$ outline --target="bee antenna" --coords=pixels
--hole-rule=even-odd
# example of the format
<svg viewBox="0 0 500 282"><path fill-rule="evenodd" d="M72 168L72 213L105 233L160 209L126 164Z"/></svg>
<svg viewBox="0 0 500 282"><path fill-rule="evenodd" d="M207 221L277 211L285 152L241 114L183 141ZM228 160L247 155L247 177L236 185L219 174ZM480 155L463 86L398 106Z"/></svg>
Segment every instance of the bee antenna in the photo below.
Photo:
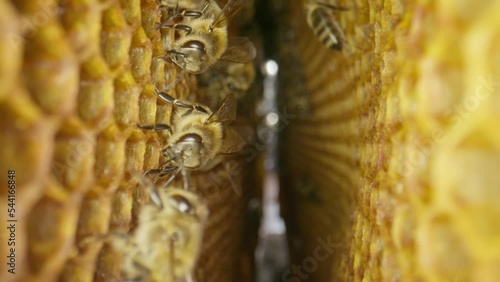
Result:
<svg viewBox="0 0 500 282"><path fill-rule="evenodd" d="M159 194L157 187L155 187L150 190L150 197L153 202L161 209L165 208L164 207L163 202Z"/></svg>

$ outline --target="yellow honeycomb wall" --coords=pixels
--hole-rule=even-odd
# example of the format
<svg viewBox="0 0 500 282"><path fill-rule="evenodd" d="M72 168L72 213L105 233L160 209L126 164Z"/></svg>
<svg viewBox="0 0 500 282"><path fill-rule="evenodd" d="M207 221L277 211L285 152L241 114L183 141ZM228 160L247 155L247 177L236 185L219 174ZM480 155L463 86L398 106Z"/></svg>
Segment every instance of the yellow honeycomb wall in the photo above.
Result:
<svg viewBox="0 0 500 282"><path fill-rule="evenodd" d="M285 6L282 1L273 1L279 16L279 50L281 63L301 64L303 73L292 73L289 67L282 67L282 77L298 79L302 75L306 84L303 91L285 87L282 91L289 109L299 109L284 133L282 167L283 214L287 219L294 264L301 267L302 274L294 274L293 267L284 277L290 281L497 281L500 276L500 134L499 128L500 114L500 3L496 1L340 1L325 1L331 4L347 7L349 11L337 11L333 13L345 32L346 40L343 53L327 50L314 37L305 20L302 1L296 0ZM333 246L326 260L315 258L315 251L329 236Z"/></svg>
<svg viewBox="0 0 500 282"><path fill-rule="evenodd" d="M2 226L0 250L1 256L0 281L121 281L119 254L101 240L88 240L115 232L129 232L137 223L137 212L149 199L147 192L140 188L129 172L158 168L166 133L146 132L137 128L138 124L170 123L171 105L157 101L154 85L161 89L177 76L177 69L172 65L153 58L163 55L163 44L171 43L171 34L159 32L154 26L161 18L156 0L18 0L12 1L0 0L0 159L1 183L7 183L8 170L16 170L16 275L7 272L8 230ZM227 167L217 167L209 173L194 173L192 183L209 207L210 215L200 259L204 263L193 273L198 281L231 281L245 268L251 267L250 251L240 248L244 227L244 212L253 177L252 163L244 162L239 173L228 179ZM174 97L182 99L197 101L195 76L186 75L175 87ZM7 190L2 184L0 217L3 223L7 222ZM247 120L242 126L252 126Z"/></svg>

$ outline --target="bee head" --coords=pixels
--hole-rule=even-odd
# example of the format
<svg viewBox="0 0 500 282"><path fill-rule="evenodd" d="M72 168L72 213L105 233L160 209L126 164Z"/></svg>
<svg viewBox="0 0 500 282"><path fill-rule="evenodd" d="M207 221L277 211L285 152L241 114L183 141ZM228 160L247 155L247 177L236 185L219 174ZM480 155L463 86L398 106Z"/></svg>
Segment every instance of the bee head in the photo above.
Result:
<svg viewBox="0 0 500 282"><path fill-rule="evenodd" d="M178 162L184 167L190 169L195 169L203 165L202 161L204 158L204 150L203 141L200 135L191 133L183 136L172 146L173 152Z"/></svg>
<svg viewBox="0 0 500 282"><path fill-rule="evenodd" d="M196 40L192 40L182 44L179 48L178 53L172 54L171 57L172 61L182 68L191 73L199 73L203 72L206 68L207 55L205 45L200 41Z"/></svg>
<svg viewBox="0 0 500 282"><path fill-rule="evenodd" d="M172 189L168 191L168 200L172 203L174 208L179 212L185 215L188 215L197 220L201 221L205 221L208 215L208 211L202 203L196 194L186 190L176 189Z"/></svg>

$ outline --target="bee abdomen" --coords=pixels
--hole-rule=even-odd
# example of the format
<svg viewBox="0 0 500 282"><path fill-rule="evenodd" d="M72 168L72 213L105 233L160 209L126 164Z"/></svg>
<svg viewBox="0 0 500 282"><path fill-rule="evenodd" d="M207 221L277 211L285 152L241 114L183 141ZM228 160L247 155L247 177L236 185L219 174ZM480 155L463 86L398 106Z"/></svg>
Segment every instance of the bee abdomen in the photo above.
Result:
<svg viewBox="0 0 500 282"><path fill-rule="evenodd" d="M331 49L336 50L342 50L342 32L338 24L333 17L329 11L322 7L318 7L310 13L310 21L311 27L315 35L322 44Z"/></svg>

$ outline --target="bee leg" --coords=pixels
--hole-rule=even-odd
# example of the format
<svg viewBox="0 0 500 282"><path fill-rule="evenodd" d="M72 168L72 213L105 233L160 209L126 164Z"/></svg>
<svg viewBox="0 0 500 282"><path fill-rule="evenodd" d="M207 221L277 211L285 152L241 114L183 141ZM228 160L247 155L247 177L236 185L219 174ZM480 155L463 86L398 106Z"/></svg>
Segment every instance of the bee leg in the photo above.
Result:
<svg viewBox="0 0 500 282"><path fill-rule="evenodd" d="M192 32L192 28L190 26L181 24L177 24L173 27L177 30L182 30L186 32L188 34L190 34Z"/></svg>
<svg viewBox="0 0 500 282"><path fill-rule="evenodd" d="M189 190L190 185L189 182L189 172L186 170L182 170L183 183L183 187L185 190Z"/></svg>
<svg viewBox="0 0 500 282"><path fill-rule="evenodd" d="M191 108L185 112L182 116L188 116L193 112L193 108Z"/></svg>
<svg viewBox="0 0 500 282"><path fill-rule="evenodd" d="M208 111L204 108L198 105L195 105L194 108L194 110L205 113L206 114L208 114Z"/></svg>
<svg viewBox="0 0 500 282"><path fill-rule="evenodd" d="M204 108L202 106L185 103L178 100L174 98L165 92L157 92L157 94L160 98L161 99L166 102L177 106L190 109L190 113L194 110L208 114L208 111Z"/></svg>
<svg viewBox="0 0 500 282"><path fill-rule="evenodd" d="M179 169L179 167L175 166L165 166L161 168L161 174L159 174L164 176L171 172Z"/></svg>
<svg viewBox="0 0 500 282"><path fill-rule="evenodd" d="M196 11L186 10L181 13L182 16L187 17L200 18L203 14L203 12L201 11Z"/></svg>
<svg viewBox="0 0 500 282"><path fill-rule="evenodd" d="M162 60L169 63L173 63L173 62L169 56L168 55L166 56L158 56L153 58L154 61L156 62L160 60Z"/></svg>
<svg viewBox="0 0 500 282"><path fill-rule="evenodd" d="M169 55L171 54L179 56L185 58L187 57L185 53L184 55L184 53L173 50L168 50L167 53ZM166 58L164 57L166 56L162 57L162 58Z"/></svg>
<svg viewBox="0 0 500 282"><path fill-rule="evenodd" d="M180 166L178 167L167 167L168 171L169 172L173 170L175 170L175 171L171 176L164 184L164 186L168 188L168 186L174 179L181 170L182 167ZM163 174L165 175L169 174L167 173Z"/></svg>
<svg viewBox="0 0 500 282"><path fill-rule="evenodd" d="M192 28L190 26L182 24L170 24L160 23L162 24L156 23L155 26L155 28L159 29L160 28L165 28L174 29L178 31L184 31L188 34L190 34L192 32Z"/></svg>
<svg viewBox="0 0 500 282"><path fill-rule="evenodd" d="M165 61L169 63L173 63L173 61L171 58L172 54L174 56L178 56L184 58L188 57L184 53L173 50L168 50L166 53L168 54L164 56L158 56L152 59L155 61L161 60Z"/></svg>
<svg viewBox="0 0 500 282"><path fill-rule="evenodd" d="M148 125L144 126L138 125L138 127L142 129L149 130L158 131L167 130L171 133L173 133L172 129L169 125L165 124L157 124L153 125Z"/></svg>
<svg viewBox="0 0 500 282"><path fill-rule="evenodd" d="M158 174L162 173L161 172L161 169L150 169L152 170L147 170L145 173L145 175Z"/></svg>
<svg viewBox="0 0 500 282"><path fill-rule="evenodd" d="M157 174L160 176L158 177L163 177L167 175L171 172L179 168L176 166L165 166L165 163L163 163L161 167L157 169L152 169L145 172L145 175Z"/></svg>
<svg viewBox="0 0 500 282"><path fill-rule="evenodd" d="M155 188L149 190L150 197L153 202L160 208L163 209L164 206L160 196L156 187L153 187Z"/></svg>
<svg viewBox="0 0 500 282"><path fill-rule="evenodd" d="M194 109L195 107L191 104L184 103L174 98L165 92L158 92L157 94L160 98L161 99L166 102L177 106L180 107L189 108Z"/></svg>
<svg viewBox="0 0 500 282"><path fill-rule="evenodd" d="M179 6L177 3L176 8L172 8L171 6L164 4L162 4L158 3L157 13L161 15L162 15L163 12L166 12L168 16L169 17L165 20L168 21L169 21L176 17L181 15L179 11Z"/></svg>
<svg viewBox="0 0 500 282"><path fill-rule="evenodd" d="M168 146L168 147L161 150L161 152L162 156L169 157L170 157L170 155L169 151L171 150L171 146ZM167 162L171 161L171 160L170 158Z"/></svg>
<svg viewBox="0 0 500 282"><path fill-rule="evenodd" d="M157 182L159 178L163 177L165 175L162 175L162 169L152 169L147 171L143 174L146 176L155 174L156 176L153 181L153 183L157 184L155 183Z"/></svg>
<svg viewBox="0 0 500 282"><path fill-rule="evenodd" d="M201 11L202 13L206 11L210 5L210 3L208 0L204 2L206 3L205 4Z"/></svg>

